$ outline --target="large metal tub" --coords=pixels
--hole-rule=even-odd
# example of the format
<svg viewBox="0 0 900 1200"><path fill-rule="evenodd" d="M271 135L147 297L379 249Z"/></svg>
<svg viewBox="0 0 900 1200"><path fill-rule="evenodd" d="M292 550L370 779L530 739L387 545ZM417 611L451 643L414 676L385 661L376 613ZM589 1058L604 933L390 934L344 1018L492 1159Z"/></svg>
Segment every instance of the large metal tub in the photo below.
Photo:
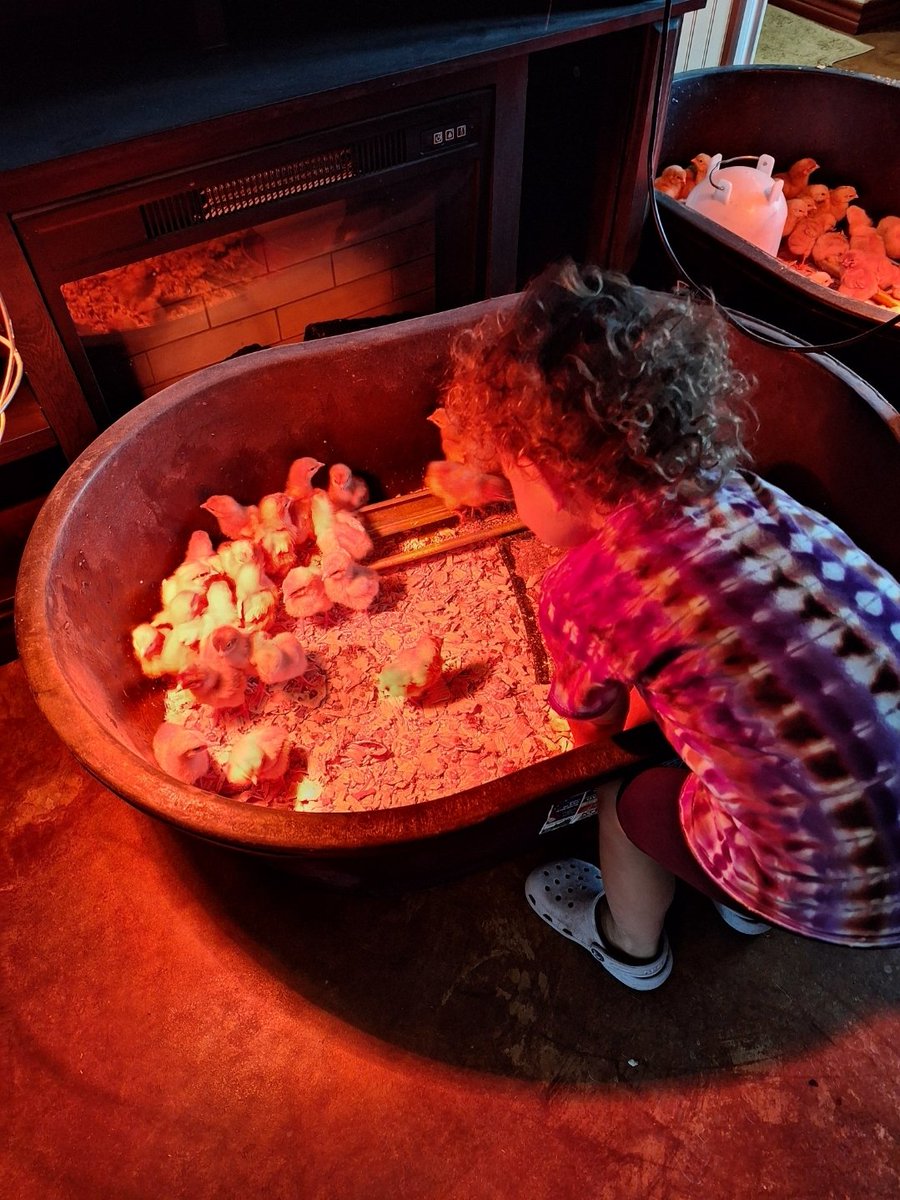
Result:
<svg viewBox="0 0 900 1200"><path fill-rule="evenodd" d="M267 351L207 369L159 393L104 432L70 468L45 504L26 548L16 594L16 635L30 686L52 726L90 772L126 801L180 829L235 848L289 860L303 873L320 880L351 885L388 876L421 881L464 870L536 842L551 802L638 761L641 750L580 748L474 789L408 808L344 814L300 814L248 806L179 783L158 770L149 747L159 717L160 697L140 674L130 652L129 630L155 607L158 580L175 566L203 499L215 491L253 498L280 486L285 464L299 452L366 467L389 497L419 488L424 464L439 453L436 431L424 418L435 404L450 336L508 298L376 330ZM900 457L895 414L871 388L834 363L785 355L739 338L735 352L761 379L758 465L838 519L887 565L900 572L900 536L897 525L884 520L900 503Z"/></svg>
<svg viewBox="0 0 900 1200"><path fill-rule="evenodd" d="M776 67L726 67L684 73L674 78L660 153L660 166L675 162L685 165L700 151L730 156L772 154L779 170L810 154L821 166L812 181L855 185L862 205L874 218L900 214L900 163L894 131L900 128L900 88L860 74L814 68ZM717 298L819 346L875 329L865 341L831 352L878 388L894 405L900 400L897 364L900 354L900 326L881 328L892 315L887 309L843 297L814 284L755 247L667 197L659 195L662 223L676 254L696 282L712 288ZM653 286L668 286L677 275L660 248L649 222L645 234L642 269L636 273Z"/></svg>

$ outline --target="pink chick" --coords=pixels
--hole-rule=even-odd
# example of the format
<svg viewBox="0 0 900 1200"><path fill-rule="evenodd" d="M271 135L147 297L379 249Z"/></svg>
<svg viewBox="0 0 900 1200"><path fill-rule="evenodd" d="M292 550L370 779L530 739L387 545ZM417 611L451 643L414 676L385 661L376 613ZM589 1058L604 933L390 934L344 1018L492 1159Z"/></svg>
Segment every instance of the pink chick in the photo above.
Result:
<svg viewBox="0 0 900 1200"><path fill-rule="evenodd" d="M257 564L247 564L240 571L235 582L235 598L242 626L253 631L266 629L273 624L277 616L278 592L273 582Z"/></svg>
<svg viewBox="0 0 900 1200"><path fill-rule="evenodd" d="M692 158L687 171L685 183L678 198L685 199L696 186L706 178L711 162L711 155L704 153L699 153Z"/></svg>
<svg viewBox="0 0 900 1200"><path fill-rule="evenodd" d="M223 625L216 628L205 637L200 648L200 657L203 662L215 667L223 663L239 669L247 669L250 663L251 647L251 637L246 632L232 625Z"/></svg>
<svg viewBox="0 0 900 1200"><path fill-rule="evenodd" d="M378 678L379 689L384 695L408 699L419 699L441 678L443 669L442 652L442 639L429 635L423 635L413 647L403 650L392 663L381 672Z"/></svg>
<svg viewBox="0 0 900 1200"><path fill-rule="evenodd" d="M210 760L207 741L196 731L164 721L158 728L153 739L152 746L154 755L158 764L165 772L184 783L193 785L210 770Z"/></svg>
<svg viewBox="0 0 900 1200"><path fill-rule="evenodd" d="M223 535L228 538L250 538L257 527L258 509L256 505L243 506L231 496L223 495L215 495L208 498L200 507L212 514L215 518Z"/></svg>
<svg viewBox="0 0 900 1200"><path fill-rule="evenodd" d="M290 757L290 745L285 731L273 725L265 725L249 731L236 740L231 750L226 768L226 777L230 783L240 785L252 785L269 780L280 780L287 771Z"/></svg>
<svg viewBox="0 0 900 1200"><path fill-rule="evenodd" d="M893 259L900 259L900 217L894 216L886 216L878 221L877 230L884 244L887 255Z"/></svg>
<svg viewBox="0 0 900 1200"><path fill-rule="evenodd" d="M810 196L800 196L787 201L787 213L782 238L788 238L793 232L799 222L810 215L815 209L815 202Z"/></svg>
<svg viewBox="0 0 900 1200"><path fill-rule="evenodd" d="M486 473L465 464L439 460L428 464L424 478L425 486L451 510L466 508L480 508L494 502L512 500L512 495L508 483L502 476Z"/></svg>
<svg viewBox="0 0 900 1200"><path fill-rule="evenodd" d="M355 559L360 560L366 557L372 552L373 546L372 540L362 521L351 512L340 510L335 513L333 530L337 547L345 550Z"/></svg>
<svg viewBox="0 0 900 1200"><path fill-rule="evenodd" d="M246 676L244 671L223 661L216 666L206 663L196 663L178 674L178 681L199 703L207 705L216 710L223 710L242 707L245 701L246 687Z"/></svg>
<svg viewBox="0 0 900 1200"><path fill-rule="evenodd" d="M320 574L310 567L300 565L289 572L282 583L282 598L286 612L291 616L298 618L307 618L326 612L333 606L333 602L326 593L324 583Z"/></svg>
<svg viewBox="0 0 900 1200"><path fill-rule="evenodd" d="M369 488L363 479L353 474L349 466L342 463L336 463L329 468L327 494L337 509L355 510L364 506L369 501Z"/></svg>
<svg viewBox="0 0 900 1200"><path fill-rule="evenodd" d="M254 634L252 640L252 666L260 680L265 684L270 685L289 681L301 675L306 671L308 664L307 656L297 639L291 632L279 632L271 637L263 632Z"/></svg>
<svg viewBox="0 0 900 1200"><path fill-rule="evenodd" d="M313 491L312 479L325 464L311 457L303 457L297 459L290 465L284 490L293 500L308 501Z"/></svg>
<svg viewBox="0 0 900 1200"><path fill-rule="evenodd" d="M783 194L786 201L799 196L808 185L810 176L819 169L819 165L812 157L805 157L794 162L786 172L778 172L772 178L784 180Z"/></svg>
<svg viewBox="0 0 900 1200"><path fill-rule="evenodd" d="M427 420L436 425L440 432L441 446L445 459L452 462L463 463L466 456L465 452L464 441L458 429L443 407L437 409L427 417Z"/></svg>
<svg viewBox="0 0 900 1200"><path fill-rule="evenodd" d="M324 555L322 561L322 577L326 594L333 602L356 611L362 611L370 607L378 594L380 586L380 581L377 573L358 563L345 550L335 549Z"/></svg>
<svg viewBox="0 0 900 1200"><path fill-rule="evenodd" d="M836 223L845 219L848 207L854 200L858 199L858 193L852 185L841 185L829 190L829 206Z"/></svg>
<svg viewBox="0 0 900 1200"><path fill-rule="evenodd" d="M680 198L687 182L687 172L685 168L674 164L666 167L654 181L654 189L676 200Z"/></svg>
<svg viewBox="0 0 900 1200"><path fill-rule="evenodd" d="M195 530L190 536L184 560L186 563L201 561L213 554L213 545L209 534L203 530Z"/></svg>

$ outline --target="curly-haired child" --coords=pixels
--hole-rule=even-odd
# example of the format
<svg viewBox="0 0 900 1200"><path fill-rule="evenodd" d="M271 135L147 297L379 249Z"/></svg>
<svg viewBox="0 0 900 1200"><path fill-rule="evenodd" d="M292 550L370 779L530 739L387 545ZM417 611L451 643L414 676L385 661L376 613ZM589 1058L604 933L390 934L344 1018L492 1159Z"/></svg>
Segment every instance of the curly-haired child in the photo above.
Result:
<svg viewBox="0 0 900 1200"><path fill-rule="evenodd" d="M897 944L900 934L900 586L832 523L740 467L748 382L730 363L724 321L712 306L637 288L622 276L566 262L543 273L513 307L457 337L443 417L465 441L469 461L507 475L521 518L542 541L568 551L544 578L539 619L555 670L549 702L572 721L577 740L619 728L630 691L638 693L678 755L675 765L649 767L624 783L599 788L599 860L602 871L578 859L552 863L531 872L525 888L530 905L552 927L584 947L617 979L636 990L651 990L669 978L673 959L663 924L678 876L709 896L731 927L754 935L775 926L850 947Z"/></svg>

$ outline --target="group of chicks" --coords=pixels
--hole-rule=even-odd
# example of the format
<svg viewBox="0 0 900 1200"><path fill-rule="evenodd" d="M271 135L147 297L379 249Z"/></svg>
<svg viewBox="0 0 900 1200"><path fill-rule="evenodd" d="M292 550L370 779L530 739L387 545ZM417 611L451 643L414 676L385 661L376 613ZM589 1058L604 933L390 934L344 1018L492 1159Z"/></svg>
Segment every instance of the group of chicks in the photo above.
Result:
<svg viewBox="0 0 900 1200"><path fill-rule="evenodd" d="M380 575L362 562L373 550L373 541L358 511L369 502L367 483L342 462L329 467L326 487L316 487L313 481L325 464L309 456L291 463L283 490L265 495L257 504L244 505L230 495L212 495L200 506L215 518L223 540L216 546L204 529L191 533L183 561L161 582L161 610L131 631L132 649L143 673L150 678L169 678L218 724L229 711L245 718L262 689L304 677L311 665L297 635L298 622L322 617L336 607L361 612L369 608L379 593ZM156 729L152 747L159 766L180 782L235 789L282 781L289 767L292 740L286 728L267 722L256 723L233 740L217 786L210 741L196 726L166 720ZM425 483L450 509L477 508L511 497L504 478L466 464L458 437L441 408L430 419L439 427L445 459L427 465ZM425 634L403 651L378 675L377 688L382 697L419 700L442 678L441 638Z"/></svg>
<svg viewBox="0 0 900 1200"><path fill-rule="evenodd" d="M860 197L852 185L829 186L811 181L811 177L821 168L813 157L805 157L796 161L785 171L775 173L774 178L782 180L787 212L778 258L814 282L850 298L897 309L900 305L900 216L885 216L876 223L863 208L852 203ZM655 188L675 199L684 200L693 188L708 172L711 159L708 154L698 154L687 169L675 164L666 168L654 182Z"/></svg>
<svg viewBox="0 0 900 1200"><path fill-rule="evenodd" d="M233 709L245 712L256 689L297 679L308 671L308 656L283 614L293 618L311 618L337 606L359 611L369 607L379 592L379 575L361 562L374 546L357 510L368 501L368 486L343 463L329 468L327 488L315 488L312 480L325 464L307 456L292 463L283 491L265 495L258 504L244 505L227 495L213 495L200 506L214 516L224 539L216 548L205 530L192 532L184 559L161 584L161 608L151 620L132 629L133 651L145 676L170 678L217 717ZM291 749L286 730L264 723L243 734L232 744L224 770L227 783L239 787L284 777ZM210 744L197 729L166 721L158 728L152 744L159 766L183 782L194 784L211 771Z"/></svg>

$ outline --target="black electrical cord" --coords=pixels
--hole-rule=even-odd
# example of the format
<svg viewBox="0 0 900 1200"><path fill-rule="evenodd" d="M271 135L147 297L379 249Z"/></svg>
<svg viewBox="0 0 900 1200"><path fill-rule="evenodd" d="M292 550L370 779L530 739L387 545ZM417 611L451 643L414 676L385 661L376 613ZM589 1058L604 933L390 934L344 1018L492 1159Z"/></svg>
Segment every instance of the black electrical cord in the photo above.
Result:
<svg viewBox="0 0 900 1200"><path fill-rule="evenodd" d="M801 354L809 354L839 349L855 344L900 323L900 313L885 322L877 323L857 334L835 341L813 345L786 345L765 336L745 325L734 311L717 301L711 290L695 281L679 260L663 227L657 194L654 186L655 170L654 159L659 129L659 118L666 75L666 67L672 34L671 14L674 0L665 0L663 15L663 37L658 60L647 149L646 169L649 206L657 235L666 253L679 274L694 291L715 306L729 323L753 341L766 346Z"/></svg>

